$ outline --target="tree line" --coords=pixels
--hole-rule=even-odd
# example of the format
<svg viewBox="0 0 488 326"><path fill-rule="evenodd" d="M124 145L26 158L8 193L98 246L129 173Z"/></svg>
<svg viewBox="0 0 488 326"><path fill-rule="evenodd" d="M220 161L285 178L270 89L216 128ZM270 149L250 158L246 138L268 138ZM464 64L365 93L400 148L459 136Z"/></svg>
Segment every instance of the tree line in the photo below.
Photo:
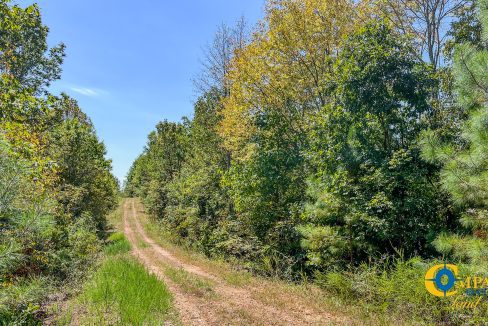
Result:
<svg viewBox="0 0 488 326"><path fill-rule="evenodd" d="M47 44L48 27L43 24L38 5L23 7L11 4L9 0L1 0L0 5L0 240L0 324L39 324L44 310L42 305L47 296L64 285L79 281L93 263L105 237L106 227L106 216L117 203L118 182L111 173L111 161L105 158L106 150L104 144L97 137L93 124L74 99L65 94L55 95L49 91L50 84L61 77L65 46L61 44L49 48Z"/></svg>
<svg viewBox="0 0 488 326"><path fill-rule="evenodd" d="M203 72L196 81L200 95L194 105L193 117L177 122L161 121L148 136L147 146L131 167L125 185L125 194L142 198L145 206L174 240L212 256L233 260L258 273L296 279L303 275L351 270L372 261L384 264L391 257L452 260L480 271L487 270L488 139L487 134L487 60L488 2L441 0L390 1L268 0L264 17L252 30L241 20L233 27L222 25L205 52Z"/></svg>

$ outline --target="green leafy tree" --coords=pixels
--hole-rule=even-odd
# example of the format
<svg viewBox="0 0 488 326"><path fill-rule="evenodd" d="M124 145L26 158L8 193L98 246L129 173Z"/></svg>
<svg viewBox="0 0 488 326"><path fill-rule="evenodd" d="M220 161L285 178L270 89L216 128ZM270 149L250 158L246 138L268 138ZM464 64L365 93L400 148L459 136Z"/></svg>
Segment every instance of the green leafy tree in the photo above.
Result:
<svg viewBox="0 0 488 326"><path fill-rule="evenodd" d="M395 36L381 21L367 25L358 32L348 37L335 65L335 79L330 87L331 99L318 115L310 136L312 144L310 154L317 170L311 182L310 195L317 200L306 208L305 220L321 229L316 231L308 227L302 228L305 239L303 245L309 252L312 264L326 266L331 262L343 263L347 262L354 263L371 256L403 250L408 255L427 253L428 245L437 232L453 223L449 221L445 198L432 181L436 179L437 169L421 160L417 139L422 129L426 127L432 111L428 103L429 91L433 84L428 67L413 56L405 41ZM313 241L322 238L321 242Z"/></svg>
<svg viewBox="0 0 488 326"><path fill-rule="evenodd" d="M222 98L230 91L226 78L230 62L235 53L245 45L247 37L246 22L241 18L233 28L222 24L218 29L212 43L205 48L202 73L195 79L195 86L201 94L194 106L194 118L190 121L184 120L186 138L175 151L179 152L184 146L183 155L179 155L177 173L166 174L166 164L175 163L165 156L157 154L162 148L169 147L158 141L161 137L158 133L151 135L146 150L134 163L128 175L125 187L126 192L130 195L136 195L144 198L149 207L158 207L155 212L157 216L162 217L167 228L174 231L190 245L208 254L225 251L221 248L217 250L218 244L229 239L225 230L228 220L234 216L234 204L230 199L226 188L221 181L222 177L231 165L231 153L223 147L222 139L217 130L222 118ZM157 171L153 167L159 167Z"/></svg>
<svg viewBox="0 0 488 326"><path fill-rule="evenodd" d="M126 190L131 195L135 194L141 196L149 213L159 218L164 218L166 215L166 209L169 204L168 191L169 184L176 178L184 162L187 148L188 134L188 126L182 124L165 121L159 123L156 127L156 131L151 132L148 137L148 142L143 154L136 160L136 164L131 168L126 183Z"/></svg>
<svg viewBox="0 0 488 326"><path fill-rule="evenodd" d="M124 182L124 191L127 196L132 197L137 197L144 198L146 195L145 191L145 186L149 181L149 175L147 171L146 166L147 155L144 153L137 157L130 168L126 178Z"/></svg>
<svg viewBox="0 0 488 326"><path fill-rule="evenodd" d="M59 79L64 55L64 44L50 49L47 44L48 29L42 22L39 9L36 4L23 8L8 1L0 0L0 289L0 324L22 324L39 325L40 304L52 290L67 280L80 278L94 261L101 244L99 237L104 237L105 216L116 203L117 183L111 172L111 162L105 158L105 147L98 139L89 118L84 114L75 101L64 94L58 97L48 93L47 88L53 80Z"/></svg>
<svg viewBox="0 0 488 326"><path fill-rule="evenodd" d="M482 25L479 19L479 6L478 1L470 1L467 5L460 7L457 11L456 15L458 19L452 22L450 30L448 34L450 38L446 43L445 51L447 55L452 57L456 45L463 44L471 44L480 49L487 46L485 41L483 41L482 34Z"/></svg>
<svg viewBox="0 0 488 326"><path fill-rule="evenodd" d="M77 118L64 120L52 133L53 149L52 156L56 162L59 181L59 194L58 199L68 215L76 218L87 213L95 222L100 232L105 231L105 216L116 206L117 182L111 173L111 162L105 158L106 152L104 144L99 141L91 124L80 122Z"/></svg>
<svg viewBox="0 0 488 326"><path fill-rule="evenodd" d="M36 93L43 91L52 81L60 78L61 66L64 56L64 50L65 46L61 44L55 47L49 48L47 42L48 27L42 24L40 11L38 6L34 4L23 8L17 5L10 6L9 1L3 0L0 3L0 52L0 72L4 75L14 78L21 89L28 89Z"/></svg>
<svg viewBox="0 0 488 326"><path fill-rule="evenodd" d="M36 162L38 169L31 172L49 183L47 174L52 174L49 164L50 158L46 157L44 149L48 147L47 136L50 127L48 123L54 110L53 105L57 98L46 92L46 87L54 80L59 79L64 55L64 45L48 48L47 41L48 27L43 25L39 9L36 4L23 8L8 1L2 0L0 4L0 128L14 150L19 156Z"/></svg>
<svg viewBox="0 0 488 326"><path fill-rule="evenodd" d="M168 210L181 234L185 234L192 245L209 254L216 244L217 239L212 234L219 225L233 214L233 208L226 189L221 183L221 179L228 167L228 152L223 148L221 138L216 130L220 120L220 99L222 95L220 91L214 87L201 96L195 104L194 118L189 125L188 146L183 164L179 173L172 183L168 187L171 205ZM179 214L187 217L184 219L175 218Z"/></svg>
<svg viewBox="0 0 488 326"><path fill-rule="evenodd" d="M239 217L246 229L266 246L270 254L288 257L296 256L299 250L298 235L294 227L297 222L305 196L306 182L305 159L303 151L306 140L303 133L294 133L291 129L289 123L274 111L270 110L256 115L254 119L255 131L248 144L253 150L245 160L236 160L224 180L228 186Z"/></svg>

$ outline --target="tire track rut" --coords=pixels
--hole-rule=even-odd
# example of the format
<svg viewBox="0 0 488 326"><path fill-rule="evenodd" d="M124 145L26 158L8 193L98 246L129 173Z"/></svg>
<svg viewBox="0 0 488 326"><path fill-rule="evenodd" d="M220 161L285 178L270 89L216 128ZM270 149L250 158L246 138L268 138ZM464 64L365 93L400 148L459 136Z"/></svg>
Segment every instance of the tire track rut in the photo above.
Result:
<svg viewBox="0 0 488 326"><path fill-rule="evenodd" d="M319 325L342 324L339 320L327 313L317 313L304 308L300 311L285 310L264 303L254 298L251 291L246 288L239 288L228 285L226 281L216 275L211 274L197 266L184 262L167 250L162 247L149 237L139 221L135 204L136 199L127 199L124 203L124 231L133 248L133 254L153 273L165 282L174 296L176 309L177 309L181 320L184 325L306 325ZM184 291L164 273L165 267L179 268L186 272L211 281L215 284L213 289L217 295L212 297L198 296Z"/></svg>

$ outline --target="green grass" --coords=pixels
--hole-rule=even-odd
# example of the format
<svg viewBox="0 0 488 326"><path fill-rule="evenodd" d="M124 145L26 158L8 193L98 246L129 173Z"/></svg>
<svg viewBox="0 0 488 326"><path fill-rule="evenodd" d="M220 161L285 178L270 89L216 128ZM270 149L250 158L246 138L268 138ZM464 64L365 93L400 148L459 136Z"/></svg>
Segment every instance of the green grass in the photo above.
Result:
<svg viewBox="0 0 488 326"><path fill-rule="evenodd" d="M213 282L210 281L187 272L181 268L165 267L165 274L174 282L181 286L181 287L185 292L194 294L200 296L215 295L213 288Z"/></svg>
<svg viewBox="0 0 488 326"><path fill-rule="evenodd" d="M81 300L95 318L99 317L123 325L137 325L159 323L166 319L171 307L172 296L166 286L134 259L123 257L113 257L105 261L81 294Z"/></svg>
<svg viewBox="0 0 488 326"><path fill-rule="evenodd" d="M360 312L364 313L364 317L371 317L376 319L393 320L401 320L402 324L429 325L437 324L448 325L475 325L487 323L488 305L482 305L475 310L466 309L462 311L450 309L455 297L443 298L437 298L426 291L424 283L425 272L429 267L441 262L436 261L426 261L416 257L409 260L395 259L391 262L388 269L386 264L361 265L356 270L349 272L341 272L317 273L316 282L333 296L337 297L344 303L358 306Z"/></svg>
<svg viewBox="0 0 488 326"><path fill-rule="evenodd" d="M154 275L149 273L138 261L129 255L131 245L122 233L114 233L107 240L107 244L104 250L105 255L99 267L89 280L83 286L80 294L72 300L56 320L58 325L68 325L73 323L83 325L162 325L167 319L177 324L177 319L172 308L172 296L165 284Z"/></svg>
<svg viewBox="0 0 488 326"><path fill-rule="evenodd" d="M112 256L129 252L131 249L131 245L129 241L125 238L124 234L120 233L114 233L107 239L108 243L104 250L105 254Z"/></svg>

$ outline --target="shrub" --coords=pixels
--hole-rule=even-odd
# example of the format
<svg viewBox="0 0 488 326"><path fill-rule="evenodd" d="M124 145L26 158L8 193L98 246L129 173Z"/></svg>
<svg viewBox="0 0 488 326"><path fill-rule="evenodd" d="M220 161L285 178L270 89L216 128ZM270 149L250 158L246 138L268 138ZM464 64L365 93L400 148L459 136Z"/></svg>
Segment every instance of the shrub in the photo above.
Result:
<svg viewBox="0 0 488 326"><path fill-rule="evenodd" d="M29 279L25 279L5 287L0 292L0 325L36 325L40 324L35 315L40 312L40 303L47 292L51 289L50 280L43 277L37 277Z"/></svg>

